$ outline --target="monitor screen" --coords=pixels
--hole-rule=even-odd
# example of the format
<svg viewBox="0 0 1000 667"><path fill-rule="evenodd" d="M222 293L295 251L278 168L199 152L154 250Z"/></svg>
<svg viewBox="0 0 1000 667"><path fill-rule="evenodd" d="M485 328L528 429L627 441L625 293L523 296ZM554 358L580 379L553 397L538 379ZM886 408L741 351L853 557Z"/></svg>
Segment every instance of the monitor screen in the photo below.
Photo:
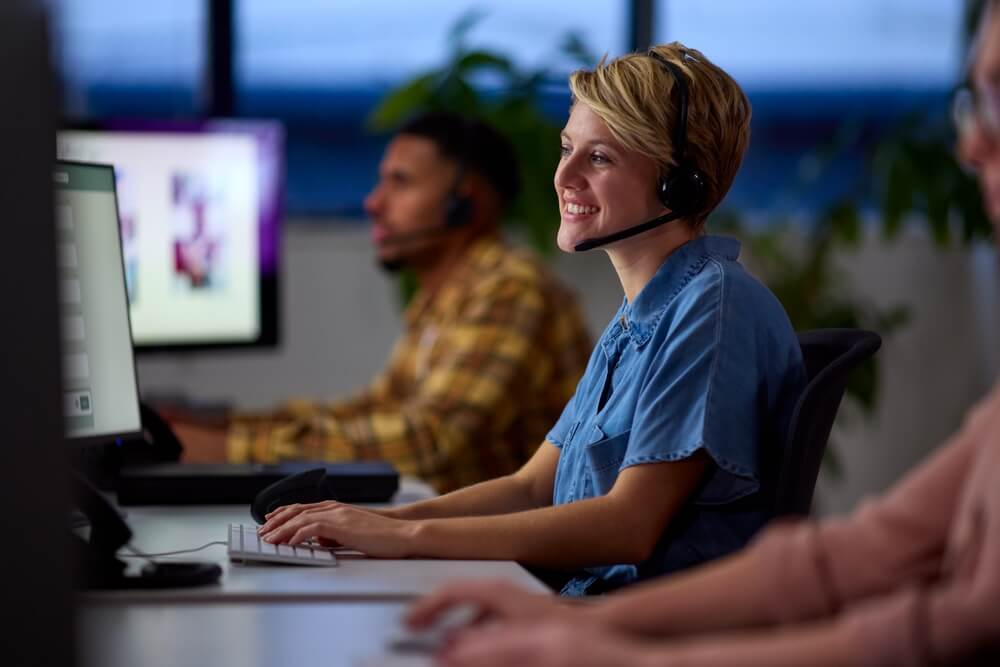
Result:
<svg viewBox="0 0 1000 667"><path fill-rule="evenodd" d="M141 433L139 398L129 319L116 196L114 170L109 166L59 162L54 170L56 229L63 358L64 416L67 436L77 442L114 442L120 438L135 438Z"/></svg>
<svg viewBox="0 0 1000 667"><path fill-rule="evenodd" d="M175 350L217 347L276 345L278 338L277 280L283 189L283 129L271 121L112 121L97 129L64 130L58 134L59 158L114 165L118 192L122 242L134 340L138 350Z"/></svg>

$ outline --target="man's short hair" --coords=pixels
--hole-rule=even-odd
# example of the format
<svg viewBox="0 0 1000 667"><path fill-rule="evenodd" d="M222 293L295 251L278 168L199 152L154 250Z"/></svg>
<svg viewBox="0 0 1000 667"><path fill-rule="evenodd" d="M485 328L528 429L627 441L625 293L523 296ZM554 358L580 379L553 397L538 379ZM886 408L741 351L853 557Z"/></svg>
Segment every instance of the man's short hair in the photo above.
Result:
<svg viewBox="0 0 1000 667"><path fill-rule="evenodd" d="M608 61L604 59L592 70L579 70L570 76L570 87L575 103L586 104L603 120L616 139L628 149L636 151L653 159L665 177L676 164L677 156L673 146L679 114L674 77L661 63L643 52ZM653 47L661 58L673 64L686 80L688 103L685 156L704 174L706 197L701 209L692 213L687 221L700 229L709 213L721 202L731 185L749 144L751 107L742 89L729 75L698 51L675 42Z"/></svg>
<svg viewBox="0 0 1000 667"><path fill-rule="evenodd" d="M507 138L492 126L480 120L445 111L435 111L422 114L409 120L398 129L398 134L416 136L428 139L436 145L443 156L455 161L463 172L477 172L494 189L504 206L510 205L519 194L521 185L519 163L513 146Z"/></svg>

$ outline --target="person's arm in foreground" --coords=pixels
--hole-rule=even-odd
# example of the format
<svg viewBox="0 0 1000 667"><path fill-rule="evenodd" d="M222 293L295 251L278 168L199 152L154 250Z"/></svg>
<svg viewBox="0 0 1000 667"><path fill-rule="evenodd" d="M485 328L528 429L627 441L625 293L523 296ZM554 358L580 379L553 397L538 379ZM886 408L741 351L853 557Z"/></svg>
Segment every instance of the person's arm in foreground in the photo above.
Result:
<svg viewBox="0 0 1000 667"><path fill-rule="evenodd" d="M573 616L568 605L545 620L524 618L458 632L439 655L439 664L455 667L517 664L521 667L541 666L627 664L637 666L736 667L758 665L777 667L856 665L915 667L930 664L990 664L982 654L986 650L994 661L1000 650L1000 487L994 481L1000 468L1000 419L989 450L976 459L976 468L970 475L959 521L969 530L949 540L949 556L956 556L945 576L932 585L917 581L856 603L830 617L769 629L747 629L659 642L620 633L610 625L580 625L587 612ZM579 609L608 611L609 605L578 605Z"/></svg>
<svg viewBox="0 0 1000 667"><path fill-rule="evenodd" d="M398 557L417 556L451 558L514 560L538 566L568 568L599 564L640 562L648 558L668 522L693 492L707 468L707 456L700 453L684 461L633 466L622 471L607 495L566 504L497 515L433 519L397 520L345 505L296 506L277 510L260 529L266 541L295 544L312 537L324 538L377 556ZM543 445L545 459L551 462L559 453L552 445Z"/></svg>
<svg viewBox="0 0 1000 667"><path fill-rule="evenodd" d="M733 635L714 637L710 640L690 642L654 642L620 634L605 628L588 627L564 621L518 622L488 625L454 633L436 657L436 664L448 667L485 667L513 665L520 667L603 667L609 665L628 665L632 667L733 667L766 665L772 667L843 667L847 654L841 637L824 627L804 628L793 633L760 635Z"/></svg>

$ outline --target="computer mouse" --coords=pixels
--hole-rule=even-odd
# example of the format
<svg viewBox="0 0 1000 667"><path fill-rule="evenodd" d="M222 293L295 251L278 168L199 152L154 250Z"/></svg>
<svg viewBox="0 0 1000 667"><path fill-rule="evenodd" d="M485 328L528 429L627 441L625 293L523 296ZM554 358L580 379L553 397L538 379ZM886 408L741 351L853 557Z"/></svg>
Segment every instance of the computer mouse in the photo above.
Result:
<svg viewBox="0 0 1000 667"><path fill-rule="evenodd" d="M267 514L283 506L298 503L313 503L332 498L327 483L327 476L325 468L315 468L286 477L266 487L255 496L250 508L253 519L259 524L265 523Z"/></svg>
<svg viewBox="0 0 1000 667"><path fill-rule="evenodd" d="M222 568L216 563L196 561L157 561L149 563L142 568L140 576L136 577L127 577L130 588L163 588L190 587L216 584L222 576Z"/></svg>

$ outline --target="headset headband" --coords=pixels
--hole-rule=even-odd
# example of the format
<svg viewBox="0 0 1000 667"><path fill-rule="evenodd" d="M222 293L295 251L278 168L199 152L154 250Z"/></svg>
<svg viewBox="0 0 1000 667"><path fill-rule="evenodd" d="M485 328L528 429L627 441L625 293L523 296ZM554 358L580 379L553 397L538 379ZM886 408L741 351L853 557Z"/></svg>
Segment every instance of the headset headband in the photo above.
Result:
<svg viewBox="0 0 1000 667"><path fill-rule="evenodd" d="M679 166L686 162L686 133L688 109L688 92L685 78L680 69L652 48L646 53L668 70L673 77L678 91L678 118L674 133L674 146L675 158ZM690 58L685 51L684 58Z"/></svg>

